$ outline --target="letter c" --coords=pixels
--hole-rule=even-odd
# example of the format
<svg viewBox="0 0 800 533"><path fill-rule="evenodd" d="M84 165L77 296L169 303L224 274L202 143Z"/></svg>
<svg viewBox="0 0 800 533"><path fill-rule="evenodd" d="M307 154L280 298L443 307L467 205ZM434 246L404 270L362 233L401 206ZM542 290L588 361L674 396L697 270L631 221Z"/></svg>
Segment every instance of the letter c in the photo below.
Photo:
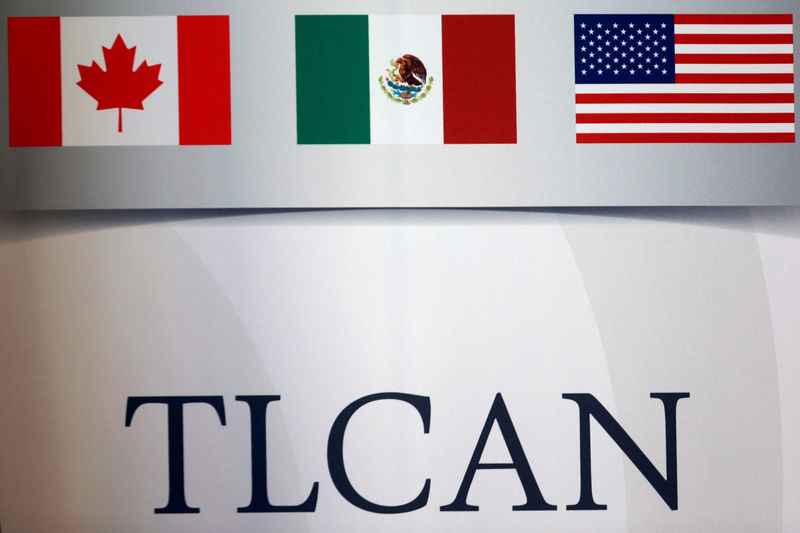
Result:
<svg viewBox="0 0 800 533"><path fill-rule="evenodd" d="M366 499L357 492L347 476L344 465L343 450L343 443L345 431L350 420L357 410L369 403L381 400L396 400L408 403L416 409L422 418L425 435L429 432L431 407L429 397L400 393L387 392L365 396L349 404L337 417L333 424L329 435L327 453L329 471L334 484L342 496L353 505L367 511L383 514L393 514L410 512L424 507L427 503L429 495L431 480L426 479L422 490L416 498L410 502L401 505L391 506L377 504Z"/></svg>

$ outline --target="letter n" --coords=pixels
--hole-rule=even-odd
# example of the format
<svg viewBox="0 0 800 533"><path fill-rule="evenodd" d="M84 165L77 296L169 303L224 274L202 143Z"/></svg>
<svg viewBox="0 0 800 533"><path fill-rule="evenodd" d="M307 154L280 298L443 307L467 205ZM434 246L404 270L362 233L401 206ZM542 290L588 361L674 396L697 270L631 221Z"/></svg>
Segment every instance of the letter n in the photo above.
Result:
<svg viewBox="0 0 800 533"><path fill-rule="evenodd" d="M566 510L604 510L608 506L594 503L592 490L590 417L594 418L629 459L672 510L678 510L676 411L677 403L680 399L689 397L690 393L651 393L649 397L661 399L665 413L666 455L666 477L662 476L657 469L621 426L592 394L562 394L562 398L572 400L578 404L580 425L580 455L581 487L580 500L574 505L568 505Z"/></svg>

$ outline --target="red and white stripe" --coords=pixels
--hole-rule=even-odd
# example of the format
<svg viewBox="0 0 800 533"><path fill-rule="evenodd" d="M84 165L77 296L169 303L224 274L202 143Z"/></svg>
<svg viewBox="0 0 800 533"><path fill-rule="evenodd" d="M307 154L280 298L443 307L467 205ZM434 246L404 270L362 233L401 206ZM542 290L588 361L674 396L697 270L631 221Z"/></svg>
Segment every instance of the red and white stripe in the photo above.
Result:
<svg viewBox="0 0 800 533"><path fill-rule="evenodd" d="M231 143L230 51L229 19L227 15L190 15L186 16L122 17L8 17L9 127L9 146L69 146L150 145L226 145ZM117 34L128 40L126 46L136 49L137 57L134 66L138 68L144 59L160 66L159 75L163 85L143 102L144 110L128 113L125 132L107 126L114 121L114 109L97 110L97 101L77 84L81 77L78 65L90 65L94 61L106 69L103 47L111 47Z"/></svg>
<svg viewBox="0 0 800 533"><path fill-rule="evenodd" d="M784 15L675 15L676 84L576 84L576 122L578 143L625 143L692 142L706 143L739 142L795 142L792 14Z"/></svg>

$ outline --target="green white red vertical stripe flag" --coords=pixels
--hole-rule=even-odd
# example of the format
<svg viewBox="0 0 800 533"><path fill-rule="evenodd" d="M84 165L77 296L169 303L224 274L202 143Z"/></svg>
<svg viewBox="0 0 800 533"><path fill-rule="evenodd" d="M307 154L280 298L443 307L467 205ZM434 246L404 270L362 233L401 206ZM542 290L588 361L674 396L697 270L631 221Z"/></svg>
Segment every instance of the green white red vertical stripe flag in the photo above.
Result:
<svg viewBox="0 0 800 533"><path fill-rule="evenodd" d="M299 15L295 17L297 95L297 140L299 144L436 144L517 143L516 121L515 20L514 15L437 15L433 16Z"/></svg>

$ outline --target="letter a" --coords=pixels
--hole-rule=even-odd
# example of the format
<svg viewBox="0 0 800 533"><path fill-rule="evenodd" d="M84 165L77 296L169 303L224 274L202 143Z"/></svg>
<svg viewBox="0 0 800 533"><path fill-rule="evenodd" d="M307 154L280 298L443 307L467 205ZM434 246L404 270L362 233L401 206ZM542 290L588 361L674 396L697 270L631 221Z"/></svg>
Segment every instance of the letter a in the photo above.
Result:
<svg viewBox="0 0 800 533"><path fill-rule="evenodd" d="M513 511L528 510L556 510L556 506L548 504L544 499L529 465L523 449L502 397L499 392L495 398L456 497L451 504L440 507L440 511L478 511L480 507L467 504L466 500L477 469L515 469L519 478L526 496L526 503L512 507ZM497 422L512 460L512 463L479 463L494 423Z"/></svg>

